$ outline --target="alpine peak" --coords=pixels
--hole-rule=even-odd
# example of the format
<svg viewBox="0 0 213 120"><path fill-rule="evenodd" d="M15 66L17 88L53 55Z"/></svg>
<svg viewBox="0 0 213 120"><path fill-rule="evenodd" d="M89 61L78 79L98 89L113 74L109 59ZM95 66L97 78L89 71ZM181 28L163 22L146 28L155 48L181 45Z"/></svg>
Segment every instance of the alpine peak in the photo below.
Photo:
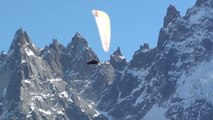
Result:
<svg viewBox="0 0 213 120"><path fill-rule="evenodd" d="M81 48L88 47L88 43L77 31L76 33L72 39L71 43L69 44L68 44L67 48L70 49L70 46L72 48L76 47L81 46Z"/></svg>
<svg viewBox="0 0 213 120"><path fill-rule="evenodd" d="M113 53L113 55L118 56L123 56L120 50L120 47L116 48L118 49Z"/></svg>
<svg viewBox="0 0 213 120"><path fill-rule="evenodd" d="M10 47L8 55L9 53L9 56L12 55L13 52L20 52L22 54L26 53L27 54L31 56L32 55L38 54L38 50L39 51L36 47L32 42L30 38L27 33L28 32L25 32L21 27L20 30L19 28L15 34L15 36Z"/></svg>
<svg viewBox="0 0 213 120"><path fill-rule="evenodd" d="M26 32L21 28L20 29L19 28L15 34L15 37L12 43L12 46L10 47L16 47L14 46L18 45L20 46L25 45L29 43L32 43Z"/></svg>
<svg viewBox="0 0 213 120"><path fill-rule="evenodd" d="M75 38L80 38L78 39L82 38L81 34L78 32L77 31L74 37Z"/></svg>
<svg viewBox="0 0 213 120"><path fill-rule="evenodd" d="M170 22L174 21L178 18L181 17L180 14L179 10L178 12L177 9L176 10L175 6L171 5L167 8L167 12L165 17L164 18L164 22L163 26L166 27Z"/></svg>

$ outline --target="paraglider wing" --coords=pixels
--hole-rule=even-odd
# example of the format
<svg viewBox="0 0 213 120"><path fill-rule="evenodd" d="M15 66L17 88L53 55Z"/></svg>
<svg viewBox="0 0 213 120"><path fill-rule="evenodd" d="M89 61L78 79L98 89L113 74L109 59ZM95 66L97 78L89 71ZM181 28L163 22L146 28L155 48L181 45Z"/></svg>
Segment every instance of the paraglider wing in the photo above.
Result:
<svg viewBox="0 0 213 120"><path fill-rule="evenodd" d="M111 34L110 21L109 17L105 12L98 10L93 10L92 12L95 18L97 26L98 26L98 28L100 36L102 42L102 46L105 52L108 52L109 50L110 44Z"/></svg>

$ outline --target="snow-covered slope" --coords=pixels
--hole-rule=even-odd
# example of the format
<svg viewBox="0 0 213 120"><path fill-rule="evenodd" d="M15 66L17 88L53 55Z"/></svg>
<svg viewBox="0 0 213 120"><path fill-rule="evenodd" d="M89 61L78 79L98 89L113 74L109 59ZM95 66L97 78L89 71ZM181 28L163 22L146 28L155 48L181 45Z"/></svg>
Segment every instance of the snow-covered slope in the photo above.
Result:
<svg viewBox="0 0 213 120"><path fill-rule="evenodd" d="M162 119L179 120L187 120L191 119L201 120L199 119L211 120L213 116L212 100L211 93L213 92L211 88L212 86L211 69L213 50L213 33L212 1L208 0L198 0L196 4L188 10L185 16L181 17L179 13L174 6L169 6L166 16L164 18L164 24L160 31L157 47L152 49L149 48L147 44L142 45L139 50L135 52L132 60L127 65L123 71L119 71L115 80L104 92L102 97L98 104L98 108L114 119L120 119L124 120L133 119L137 120L142 119L151 119L156 120L155 115ZM160 110L158 114L156 114L156 110Z"/></svg>
<svg viewBox="0 0 213 120"><path fill-rule="evenodd" d="M0 56L0 119L8 120L9 119L27 119L31 120L40 119L51 119L56 120L60 119L71 120L167 120L213 120L213 88L213 25L213 0L197 0L194 6L187 10L186 16L181 16L174 6L169 6L164 21L162 28L160 30L157 46L151 49L147 43L140 46L128 63L119 48L110 56L110 60L97 65L86 65L87 62L94 59L99 60L97 56L89 46L87 41L78 33L75 34L71 41L66 47L59 43L56 39L48 46L43 49L37 48L32 42L26 32L21 29L17 31L8 53L2 52Z"/></svg>

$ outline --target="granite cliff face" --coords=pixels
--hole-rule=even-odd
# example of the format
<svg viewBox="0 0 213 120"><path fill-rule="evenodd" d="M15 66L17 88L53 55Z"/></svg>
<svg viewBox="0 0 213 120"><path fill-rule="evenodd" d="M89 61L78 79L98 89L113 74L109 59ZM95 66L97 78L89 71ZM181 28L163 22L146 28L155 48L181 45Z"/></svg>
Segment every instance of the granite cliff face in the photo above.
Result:
<svg viewBox="0 0 213 120"><path fill-rule="evenodd" d="M1 96L1 119L80 119L104 119L93 107L90 98L85 100L80 97L84 95L93 94L94 102L100 93L94 94L98 91L92 87L96 85L101 91L107 83L108 78L104 76L102 81L97 79L91 79L91 76L97 77L102 76L94 72L103 67L89 66L85 63L91 59L97 57L88 45L84 38L81 37L79 33L74 36L71 43L66 48L55 40L48 46L43 49L38 49L32 42L25 31L19 29L16 33L10 48L8 54L2 52L1 57L1 71L0 75L1 89L0 88Z"/></svg>
<svg viewBox="0 0 213 120"><path fill-rule="evenodd" d="M77 32L67 46L64 46L54 38L52 43L43 49L37 48L33 43L27 33L21 29L17 31L8 52L1 52L0 59L0 119L6 120L11 119L23 119L36 120L40 119L67 120L139 120L167 120L213 120L213 91L212 87L213 61L213 2L210 0L197 0L194 6L187 10L186 16L181 16L174 6L169 6L165 17L163 26L160 30L157 46L151 49L147 43L143 44L139 48L134 54L131 60L127 62L119 47L110 57L110 60L98 65L87 65L86 63L92 59L99 60L98 57L88 45L88 42Z"/></svg>
<svg viewBox="0 0 213 120"><path fill-rule="evenodd" d="M211 0L198 0L192 8L188 9L185 16L181 17L179 13L174 6L169 6L165 17L164 18L164 25L160 30L158 42L156 48L150 49L148 44L144 44L140 49L135 52L132 59L121 71L117 70L117 74L113 83L106 88L97 107L100 110L107 113L108 118L124 120L128 120L132 119L137 120L141 119L148 120L156 120L154 119L163 120L167 119L170 120L209 120L213 119L212 94L211 96L212 90L212 66L213 44L213 28L212 30L213 22L213 9ZM117 66L114 67L116 70Z"/></svg>

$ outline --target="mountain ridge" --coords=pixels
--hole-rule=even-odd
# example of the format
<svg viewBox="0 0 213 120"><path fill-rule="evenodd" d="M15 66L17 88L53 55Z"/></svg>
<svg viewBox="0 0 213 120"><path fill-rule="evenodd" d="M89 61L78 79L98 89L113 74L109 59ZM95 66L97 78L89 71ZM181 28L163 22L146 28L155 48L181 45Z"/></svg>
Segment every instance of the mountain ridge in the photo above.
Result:
<svg viewBox="0 0 213 120"><path fill-rule="evenodd" d="M43 49L37 48L32 42L27 34L23 29L19 29L16 33L8 53L2 52L0 56L0 119L26 119L30 120L43 119L52 119L56 120L60 119L69 120L128 120L132 119L137 120L143 119L182 120L213 120L213 101L211 95L212 91L212 66L213 56L212 52L213 48L213 17L212 0L197 0L194 6L187 10L186 16L181 16L174 6L169 6L165 17L163 26L160 30L157 46L151 49L146 42L136 50L131 60L127 62L119 48L111 55L109 60L98 65L87 65L86 63L92 59L99 60L98 56L95 53L89 46L87 41L77 32L68 45L64 46L55 39L47 46Z"/></svg>

